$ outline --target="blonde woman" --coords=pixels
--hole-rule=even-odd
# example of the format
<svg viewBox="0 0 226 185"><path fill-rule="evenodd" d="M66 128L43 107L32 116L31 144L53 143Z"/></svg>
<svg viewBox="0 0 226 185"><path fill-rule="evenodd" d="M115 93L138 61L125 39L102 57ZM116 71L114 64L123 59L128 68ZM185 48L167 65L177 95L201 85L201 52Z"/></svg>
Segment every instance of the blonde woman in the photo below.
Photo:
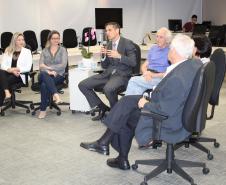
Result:
<svg viewBox="0 0 226 185"><path fill-rule="evenodd" d="M29 72L32 66L32 57L31 52L30 50L25 48L25 44L24 37L22 33L16 32L13 36L10 44L6 49L2 59L0 73L0 107L2 106L5 98L10 100L11 95L10 90L9 90L11 85L16 83L21 82L25 83L25 77L26 76L21 73L28 72Z"/></svg>
<svg viewBox="0 0 226 185"><path fill-rule="evenodd" d="M38 117L38 118L42 119L45 118L46 114L46 109L48 105L49 97L52 96L55 101L55 103L60 103L61 101L60 97L57 91L56 85L63 82L64 80L64 76L65 70L67 63L68 58L66 49L65 48L60 46L60 35L58 31L52 30L49 34L47 40L47 44L44 50L42 51L39 64L40 70L39 83L40 81L41 87L40 91L41 93L41 98L40 113Z"/></svg>

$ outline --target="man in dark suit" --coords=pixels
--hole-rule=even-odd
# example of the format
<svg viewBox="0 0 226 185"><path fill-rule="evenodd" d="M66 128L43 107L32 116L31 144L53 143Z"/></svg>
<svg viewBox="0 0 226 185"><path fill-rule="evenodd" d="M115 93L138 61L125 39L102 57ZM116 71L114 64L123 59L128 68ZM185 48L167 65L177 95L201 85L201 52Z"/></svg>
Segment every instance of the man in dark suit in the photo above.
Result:
<svg viewBox="0 0 226 185"><path fill-rule="evenodd" d="M106 34L109 41L106 47L102 47L101 52L103 56L101 62L101 66L105 69L103 73L92 76L80 82L78 86L81 91L85 96L87 100L90 105L94 110L97 108L101 111L98 117L93 118L93 120L98 120L102 118L105 112L108 108L99 98L94 91L94 87L103 87L104 93L109 101L111 108L117 102L118 98L117 90L123 86L126 86L131 75L132 71L132 67L136 66L136 50L131 40L129 40L120 36L120 25L114 22L106 23Z"/></svg>
<svg viewBox="0 0 226 185"><path fill-rule="evenodd" d="M112 147L119 153L118 157L106 160L108 166L126 170L130 168L128 159L128 155L135 132L136 128L136 136L138 143L144 145L153 144L152 125L152 120L149 118L143 118L140 114L140 109L154 110L155 112L164 114L169 116L167 120L163 123L164 127L168 129L168 132L164 131L161 134L172 134L171 142L179 138L181 133L183 136L186 131L182 127L182 119L181 121L183 107L190 91L194 77L195 77L196 73L201 66L201 61L191 60L194 48L194 41L187 36L178 34L173 40L170 46L168 57L172 65L167 68L166 75L153 91L149 100L146 99L138 95L123 97L111 110L109 114L104 121L104 122L108 128L101 138L94 142L88 143L81 143L80 146L86 149L107 155L109 154L109 144L111 143Z"/></svg>

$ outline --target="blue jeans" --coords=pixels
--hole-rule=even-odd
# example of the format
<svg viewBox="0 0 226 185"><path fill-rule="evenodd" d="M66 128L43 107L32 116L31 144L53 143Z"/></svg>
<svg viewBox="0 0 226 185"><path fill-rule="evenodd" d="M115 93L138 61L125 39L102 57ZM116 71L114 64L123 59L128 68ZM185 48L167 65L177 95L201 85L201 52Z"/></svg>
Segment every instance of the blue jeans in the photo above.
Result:
<svg viewBox="0 0 226 185"><path fill-rule="evenodd" d="M141 95L143 94L145 90L149 89L153 89L154 86L158 85L158 84L161 80L163 78L157 77L159 78L153 78L149 81L146 81L144 77L142 76L136 76L134 77L133 77L129 80L128 85L126 90L125 95Z"/></svg>
<svg viewBox="0 0 226 185"><path fill-rule="evenodd" d="M63 83L64 79L64 77L59 75L55 76L57 77L51 76L46 72L42 71L41 71L39 77L40 88L41 98L41 102L40 109L41 111L45 111L48 105L50 97L51 96L56 93L57 93L57 90L56 85Z"/></svg>

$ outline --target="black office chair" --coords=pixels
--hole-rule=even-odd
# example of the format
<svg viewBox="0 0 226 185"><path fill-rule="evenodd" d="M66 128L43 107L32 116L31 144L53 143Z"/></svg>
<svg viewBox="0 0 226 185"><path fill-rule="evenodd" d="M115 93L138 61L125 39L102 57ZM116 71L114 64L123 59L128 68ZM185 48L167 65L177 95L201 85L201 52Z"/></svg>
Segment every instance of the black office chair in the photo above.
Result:
<svg viewBox="0 0 226 185"><path fill-rule="evenodd" d="M224 80L226 67L226 63L224 51L221 49L216 49L211 56L211 60L215 65L216 70L213 90L209 100L209 105L211 105L211 112L210 116L207 116L207 120L209 120L213 118L214 114L215 106L218 105L219 101L219 96L221 87ZM213 138L201 137L200 134L194 133L193 133L192 137L189 138L189 140L183 142L176 145L174 149L176 150L181 147L184 146L187 148L191 145L196 148L202 151L207 154L207 159L212 160L214 156L211 154L210 150L200 143L203 142L210 142L214 143L214 147L217 148L220 146L220 145L215 138Z"/></svg>
<svg viewBox="0 0 226 185"><path fill-rule="evenodd" d="M206 114L209 98L210 98L214 83L215 68L214 63L210 62L203 65L197 73L192 86L191 90L187 99L183 110L182 119L184 129L185 129L192 134L194 132L200 133L205 127L206 118ZM193 178L186 173L181 167L203 167L203 174L209 174L209 169L207 168L205 163L199 162L180 160L175 159L174 149L174 145L166 140L164 140L167 144L166 154L166 158L164 159L140 160L136 160L134 165L133 163L132 168L134 170L138 169L138 164L157 166L153 171L146 175L145 174L144 180L140 185L147 185L147 181L153 178L161 173L166 170L168 174L173 171L183 178L191 183L191 185L195 185ZM156 138L155 139L162 140L161 135L161 129L162 121L168 119L167 115L161 115L157 113L153 112L146 111L142 110L142 115L149 117L153 119L153 123L156 127ZM187 139L187 135L184 135L184 139Z"/></svg>
<svg viewBox="0 0 226 185"><path fill-rule="evenodd" d="M141 57L141 50L139 46L140 45L138 45L135 43L133 43L135 47L136 51L136 67L135 65L132 69L132 72L131 77L135 76L140 75L140 71ZM123 92L126 90L127 86L127 85L128 84L124 85L118 88L117 90L117 94L123 96L124 94ZM103 90L104 86L98 86L100 87L95 87L94 89L95 91L100 93L104 93ZM99 73L103 72L103 70L98 70L97 73ZM91 115L94 116L95 116L95 112L91 112Z"/></svg>
<svg viewBox="0 0 226 185"><path fill-rule="evenodd" d="M195 24L194 27L192 35L200 35L204 34L205 36L207 28L205 25L199 24Z"/></svg>
<svg viewBox="0 0 226 185"><path fill-rule="evenodd" d="M41 31L40 34L41 48L44 49L47 41L48 36L50 32L50 30L49 29L45 29Z"/></svg>
<svg viewBox="0 0 226 185"><path fill-rule="evenodd" d="M28 71L27 73L23 73L25 76L26 82L25 84L22 82L14 84L9 88L11 94L11 98L9 102L4 103L1 111L1 116L4 116L6 110L11 108L14 109L17 107L25 108L26 109L26 113L30 113L30 111L29 104L32 109L33 107L33 102L31 101L16 100L16 93L20 93L22 92L21 88L24 87L28 87L29 85L28 81L29 75L30 74ZM32 72L32 69L31 70Z"/></svg>
<svg viewBox="0 0 226 185"><path fill-rule="evenodd" d="M78 44L76 32L74 29L65 29L63 32L63 43L62 43L65 48L73 48L77 47Z"/></svg>
<svg viewBox="0 0 226 185"><path fill-rule="evenodd" d="M3 32L1 35L1 46L0 50L3 54L5 50L9 45L11 41L13 34L12 32Z"/></svg>
<svg viewBox="0 0 226 185"><path fill-rule="evenodd" d="M91 27L87 27L83 29L82 36L82 45L85 46L95 46L97 44L96 31L94 31L95 30ZM86 41L86 37L90 38ZM92 31L93 30L93 33Z"/></svg>
<svg viewBox="0 0 226 185"><path fill-rule="evenodd" d="M223 26L211 26L210 31L208 36L213 46L223 46L224 42L225 36L226 31Z"/></svg>
<svg viewBox="0 0 226 185"><path fill-rule="evenodd" d="M24 36L24 37L26 44L30 45L31 49L33 54L38 54L37 50L38 48L38 44L36 35L34 31L30 30L27 30L23 32Z"/></svg>
<svg viewBox="0 0 226 185"><path fill-rule="evenodd" d="M60 84L59 83L56 87L59 94L64 94L64 93L63 89L68 87L68 75L69 67L67 62L67 65L65 69L65 75L64 73L65 78L64 82ZM53 108L57 110L57 115L60 116L61 114L61 110L59 106L64 105L70 106L70 103L64 102L57 104L53 101L53 97L51 96L50 95L48 107L51 109ZM39 82L35 82L34 77L35 79L35 73L32 77L32 83L31 87L32 91L34 91L38 93L40 92L40 86ZM40 110L40 106L41 102L39 102L31 104L31 108L33 109L32 113L33 117L36 113L36 111Z"/></svg>
<svg viewBox="0 0 226 185"><path fill-rule="evenodd" d="M210 59L212 61L215 63L216 69L215 80L214 87L209 103L211 106L211 113L209 117L207 117L207 120L209 120L213 118L214 114L215 106L219 104L219 97L221 88L225 77L226 67L226 60L224 51L221 49L216 49L211 56Z"/></svg>

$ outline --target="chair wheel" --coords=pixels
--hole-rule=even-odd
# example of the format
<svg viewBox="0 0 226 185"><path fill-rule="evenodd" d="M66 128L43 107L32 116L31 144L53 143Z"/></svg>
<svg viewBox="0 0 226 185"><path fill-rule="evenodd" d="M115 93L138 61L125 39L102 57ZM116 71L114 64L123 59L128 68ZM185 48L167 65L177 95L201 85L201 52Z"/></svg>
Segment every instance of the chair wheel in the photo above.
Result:
<svg viewBox="0 0 226 185"><path fill-rule="evenodd" d="M95 112L91 112L91 114L90 112L91 116L95 116Z"/></svg>
<svg viewBox="0 0 226 185"><path fill-rule="evenodd" d="M138 166L137 164L133 164L132 167L133 170L135 170L139 167Z"/></svg>
<svg viewBox="0 0 226 185"><path fill-rule="evenodd" d="M34 111L32 111L31 115L32 113L32 116L35 116L36 112Z"/></svg>
<svg viewBox="0 0 226 185"><path fill-rule="evenodd" d="M147 182L141 182L141 184L139 185L148 185Z"/></svg>
<svg viewBox="0 0 226 185"><path fill-rule="evenodd" d="M32 103L31 102L30 107L33 111L34 107L34 104Z"/></svg>
<svg viewBox="0 0 226 185"><path fill-rule="evenodd" d="M202 174L206 174L205 175L209 173L210 169L209 171L209 168L203 168L202 172L204 173Z"/></svg>
<svg viewBox="0 0 226 185"><path fill-rule="evenodd" d="M219 148L220 144L218 142L214 142L214 146L215 148Z"/></svg>
<svg viewBox="0 0 226 185"><path fill-rule="evenodd" d="M1 116L5 116L5 112L3 111L1 111Z"/></svg>
<svg viewBox="0 0 226 185"><path fill-rule="evenodd" d="M30 110L28 109L27 108L26 113L30 113Z"/></svg>
<svg viewBox="0 0 226 185"><path fill-rule="evenodd" d="M58 110L57 115L60 116L61 114L60 110L59 112Z"/></svg>
<svg viewBox="0 0 226 185"><path fill-rule="evenodd" d="M214 158L212 154L210 152L207 156L208 160L212 160Z"/></svg>

